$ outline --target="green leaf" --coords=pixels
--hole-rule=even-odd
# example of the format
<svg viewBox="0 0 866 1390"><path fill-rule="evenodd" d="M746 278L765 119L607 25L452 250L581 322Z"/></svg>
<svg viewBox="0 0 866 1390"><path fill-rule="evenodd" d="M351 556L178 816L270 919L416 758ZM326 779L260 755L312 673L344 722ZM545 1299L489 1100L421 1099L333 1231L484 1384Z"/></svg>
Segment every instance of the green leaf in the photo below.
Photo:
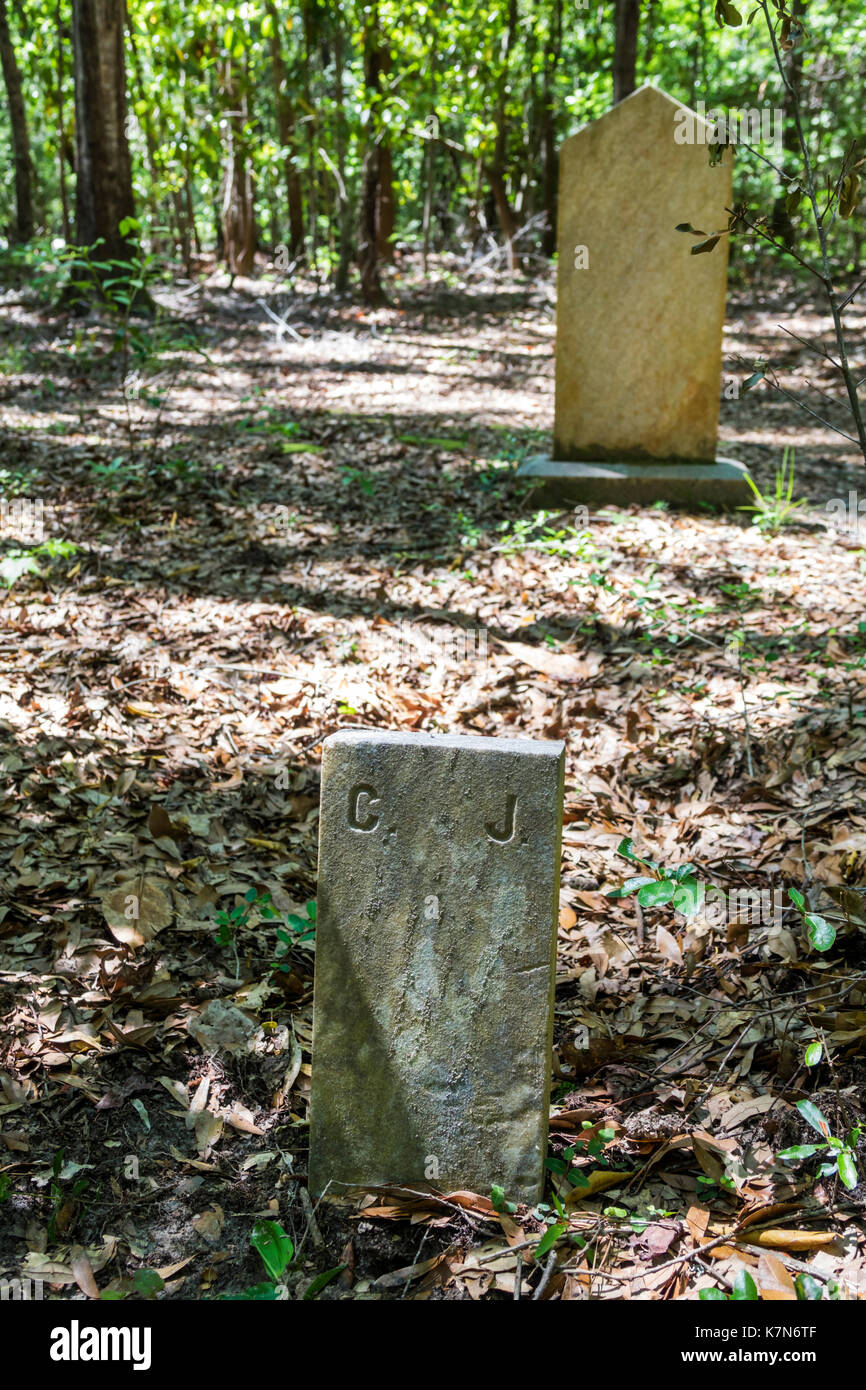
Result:
<svg viewBox="0 0 866 1390"><path fill-rule="evenodd" d="M756 371L743 381L741 388L741 393L747 392L757 385L760 381L764 379L765 373L762 371Z"/></svg>
<svg viewBox="0 0 866 1390"><path fill-rule="evenodd" d="M629 879L624 882L619 889L609 891L604 895L611 899L619 899L630 895L642 886L656 882L656 880L647 876L641 875Z"/></svg>
<svg viewBox="0 0 866 1390"><path fill-rule="evenodd" d="M824 1116L815 1104L809 1100L805 1099L796 1103L796 1107L805 1120L825 1138L830 1137L830 1127Z"/></svg>
<svg viewBox="0 0 866 1390"><path fill-rule="evenodd" d="M590 1186L588 1179L581 1169L571 1169L568 1174L568 1180L573 1187L586 1188Z"/></svg>
<svg viewBox="0 0 866 1390"><path fill-rule="evenodd" d="M707 253L712 251L720 239L720 235L715 235L704 241L693 245L690 250L691 255Z"/></svg>
<svg viewBox="0 0 866 1390"><path fill-rule="evenodd" d="M275 1301L278 1297L277 1290L273 1282L263 1282L249 1287L238 1295L223 1295L226 1300L248 1301Z"/></svg>
<svg viewBox="0 0 866 1390"><path fill-rule="evenodd" d="M779 1152L778 1158L782 1160L791 1162L803 1160L812 1156L816 1153L821 1152L824 1147L821 1145L798 1145Z"/></svg>
<svg viewBox="0 0 866 1390"><path fill-rule="evenodd" d="M568 1230L567 1223L557 1222L550 1226L544 1234L539 1242L534 1248L533 1253L536 1259L547 1253Z"/></svg>
<svg viewBox="0 0 866 1390"><path fill-rule="evenodd" d="M811 1067L819 1064L822 1058L823 1052L823 1045L821 1041L817 1040L809 1045L806 1050L804 1059L806 1066Z"/></svg>
<svg viewBox="0 0 866 1390"><path fill-rule="evenodd" d="M668 879L648 884L641 888L636 898L641 907L648 907L660 905L671 901L676 891L674 883Z"/></svg>
<svg viewBox="0 0 866 1390"><path fill-rule="evenodd" d="M798 1299L805 1301L822 1301L823 1293L821 1286L815 1278L810 1275L801 1273L795 1277L794 1283Z"/></svg>
<svg viewBox="0 0 866 1390"><path fill-rule="evenodd" d="M132 1276L132 1281L136 1290L143 1299L152 1298L165 1287L164 1281L157 1271L149 1268L140 1268L135 1270Z"/></svg>
<svg viewBox="0 0 866 1390"><path fill-rule="evenodd" d="M848 1190L852 1190L858 1186L859 1176L856 1163L850 1151L845 1150L838 1155L837 1163L839 1175L843 1183Z"/></svg>
<svg viewBox="0 0 866 1390"><path fill-rule="evenodd" d="M675 230L678 232L685 233L697 236L705 237L708 234L695 228L689 223L676 224Z"/></svg>
<svg viewBox="0 0 866 1390"><path fill-rule="evenodd" d="M809 939L814 949L820 952L824 952L830 949L835 941L836 933L835 928L821 916L813 914L807 914L804 918Z"/></svg>
<svg viewBox="0 0 866 1390"><path fill-rule="evenodd" d="M720 1289L715 1287L701 1289L699 1293L699 1301L728 1301L728 1296Z"/></svg>
<svg viewBox="0 0 866 1390"><path fill-rule="evenodd" d="M293 1257L294 1251L293 1243L279 1223L271 1220L262 1220L255 1223L251 1236L251 1244L258 1252L268 1273L273 1280L278 1280Z"/></svg>
<svg viewBox="0 0 866 1390"><path fill-rule="evenodd" d="M304 1293L302 1302L314 1299L319 1292L331 1282L346 1268L346 1264L344 1263L321 1273L314 1278Z"/></svg>
<svg viewBox="0 0 866 1390"><path fill-rule="evenodd" d="M673 904L676 910L684 916L693 916L701 907L704 896L703 884L699 883L696 878L688 878L678 884L674 895Z"/></svg>
<svg viewBox="0 0 866 1390"><path fill-rule="evenodd" d="M805 909L805 902L803 894L798 889L789 888L788 895L791 901L802 911Z"/></svg>
<svg viewBox="0 0 866 1390"><path fill-rule="evenodd" d="M568 1171L568 1164L563 1158L555 1157L548 1157L545 1161L545 1166L550 1171L559 1174L563 1174Z"/></svg>
<svg viewBox="0 0 866 1390"><path fill-rule="evenodd" d="M754 1280L748 1270L744 1268L739 1268L733 1282L732 1301L757 1301L759 1297L758 1290Z"/></svg>

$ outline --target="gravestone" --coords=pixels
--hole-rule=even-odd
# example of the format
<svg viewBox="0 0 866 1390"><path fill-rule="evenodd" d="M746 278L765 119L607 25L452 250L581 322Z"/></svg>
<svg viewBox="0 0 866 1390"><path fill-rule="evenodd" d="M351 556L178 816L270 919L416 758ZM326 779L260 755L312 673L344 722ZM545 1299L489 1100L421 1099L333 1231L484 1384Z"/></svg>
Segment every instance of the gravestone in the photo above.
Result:
<svg viewBox="0 0 866 1390"><path fill-rule="evenodd" d="M716 457L728 256L727 235L709 252L693 255L690 248L703 239L674 230L685 222L710 236L727 226L732 199L731 153L713 167L709 160L710 123L655 87L645 86L565 141L560 150L554 460L526 460L518 474L538 481L531 502L742 502L750 497L741 463Z"/></svg>
<svg viewBox="0 0 866 1390"><path fill-rule="evenodd" d="M313 1193L389 1183L489 1193L493 1184L502 1184L510 1200L535 1202L541 1199L547 1140L564 759L564 744L522 739L369 731L342 731L325 740L322 775L309 1178Z"/></svg>

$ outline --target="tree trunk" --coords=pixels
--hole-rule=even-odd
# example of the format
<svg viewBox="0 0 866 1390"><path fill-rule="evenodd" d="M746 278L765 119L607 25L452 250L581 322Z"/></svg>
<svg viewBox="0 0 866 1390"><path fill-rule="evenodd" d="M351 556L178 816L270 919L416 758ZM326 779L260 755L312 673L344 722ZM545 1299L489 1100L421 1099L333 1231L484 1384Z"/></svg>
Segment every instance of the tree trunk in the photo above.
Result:
<svg viewBox="0 0 866 1390"><path fill-rule="evenodd" d="M75 91L77 176L76 183L76 240L80 246L91 247L100 242L93 259L102 262L113 260L130 265L136 254L136 243L129 231L120 231L123 221L134 218L131 163L126 131L127 110L124 54L125 0L73 0L73 38ZM99 280L117 276L117 266L94 272Z"/></svg>
<svg viewBox="0 0 866 1390"><path fill-rule="evenodd" d="M496 134L493 159L483 167L490 187L506 245L508 269L513 274L519 267L519 260L514 247L514 239L520 225L519 220L508 199L506 178L507 136L507 112L506 108L510 58L517 27L517 9L516 0L509 0L507 24L503 47L501 65L496 85Z"/></svg>
<svg viewBox="0 0 866 1390"><path fill-rule="evenodd" d="M373 141L364 154L359 207L358 262L360 274L362 298L367 305L375 306L384 302L384 294L380 277L377 238L377 193L379 181L379 146Z"/></svg>
<svg viewBox="0 0 866 1390"><path fill-rule="evenodd" d="M334 40L335 94L335 129L336 161L339 205L339 257L335 280L335 290L338 295L346 294L348 288L349 270L352 251L351 220L351 211L346 180L346 126L344 96L343 53L344 38L340 17L338 12Z"/></svg>
<svg viewBox="0 0 866 1390"><path fill-rule="evenodd" d="M393 180L393 165L390 145L382 139L379 148L380 152L376 204L376 227L377 249L380 260L391 261L394 257L394 249L392 240L395 224L395 210Z"/></svg>
<svg viewBox="0 0 866 1390"><path fill-rule="evenodd" d="M368 143L363 160L359 206L357 254L364 302L370 305L381 304L384 300L379 268L380 224L379 220L381 165L380 131L375 105L380 85L382 51L378 39L378 10L375 4L370 9L369 18L364 30L363 45L365 88L369 98Z"/></svg>
<svg viewBox="0 0 866 1390"><path fill-rule="evenodd" d="M16 220L11 230L12 238L19 242L26 242L34 235L33 188L33 168L30 153L26 113L23 96L21 77L14 51L7 17L6 0L0 0L0 58L8 101L14 161L16 205Z"/></svg>
<svg viewBox="0 0 866 1390"><path fill-rule="evenodd" d="M783 136L784 164L787 174L797 174L802 162L802 156L793 112L787 87L780 93L784 123ZM786 191L783 187L774 203L770 223L772 233L789 248L793 247L796 237L795 227L786 207ZM803 43L799 42L787 53L788 80L802 105L801 91L804 50ZM794 19L801 20L805 10L804 0L792 0L789 11Z"/></svg>
<svg viewBox="0 0 866 1390"><path fill-rule="evenodd" d="M221 208L221 217L224 257L232 277L237 274L248 275L253 268L256 243L253 179L246 152L244 130L248 116L246 91L240 92L235 78L231 59L226 59L224 72L223 93L226 105L223 116L225 135L225 156Z"/></svg>
<svg viewBox="0 0 866 1390"><path fill-rule="evenodd" d="M613 105L617 104L634 91L636 86L636 66L640 0L616 0L615 37L613 72Z"/></svg>
<svg viewBox="0 0 866 1390"><path fill-rule="evenodd" d="M546 220L542 240L542 250L545 255L552 256L556 248L558 173L555 110L555 77L561 53L563 5L561 0L553 0L550 27L545 53L541 127L542 199Z"/></svg>
<svg viewBox="0 0 866 1390"><path fill-rule="evenodd" d="M58 174L63 233L64 240L68 246L72 238L66 178L66 162L68 146L68 139L65 128L65 114L63 90L64 76L63 53L68 37L64 30L62 21L60 0L58 0L55 12L55 29L57 41L57 117L58 139Z"/></svg>
<svg viewBox="0 0 866 1390"><path fill-rule="evenodd" d="M280 40L278 11L274 0L265 0L265 9L271 20L270 43L278 129L281 146L288 151L285 161L285 173L289 223L289 254L292 260L302 260L304 252L304 216L302 190L300 175L297 165L297 147L294 131L294 111L289 94L286 68Z"/></svg>

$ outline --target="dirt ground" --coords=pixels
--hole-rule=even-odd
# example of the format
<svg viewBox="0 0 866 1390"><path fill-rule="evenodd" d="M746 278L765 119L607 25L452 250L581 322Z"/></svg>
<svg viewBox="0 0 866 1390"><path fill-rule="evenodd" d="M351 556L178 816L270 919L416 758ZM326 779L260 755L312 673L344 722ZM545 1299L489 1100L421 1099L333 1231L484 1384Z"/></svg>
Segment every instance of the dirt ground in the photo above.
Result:
<svg viewBox="0 0 866 1390"><path fill-rule="evenodd" d="M723 356L729 396L763 356L790 397L765 384L722 403L720 444L771 491L785 444L796 447L796 496L808 500L775 535L752 526L750 515L650 508L538 519L514 463L549 448L553 409L554 282L472 278L444 260L428 285L409 261L392 277L390 306L370 313L286 283L209 276L156 289L167 319L126 336L104 318L69 319L38 305L25 284L0 294L0 491L8 501L0 558L0 1279L30 1275L60 1299L140 1295L135 1271L157 1270L167 1298L234 1296L265 1277L249 1236L257 1218L280 1220L296 1246L283 1297L486 1299L696 1298L702 1288L728 1289L745 1266L764 1295L794 1299L797 1275L811 1274L825 1297L858 1298L864 1284L863 1187L819 1171L821 1155L781 1161L780 1150L820 1139L795 1105L810 1098L838 1138L862 1119L864 1098L866 867L866 553L849 494L864 488L855 450L796 407L830 385L800 341L827 332L818 310L795 285L742 285L732 294ZM570 1223L566 1238L536 1258L529 1245L557 1213L496 1210L489 1193L429 1197L395 1190L313 1208L305 1188L314 947L311 938L281 945L275 930L314 901L320 740L345 725L565 738L567 761L550 1179ZM639 870L616 851L624 838L666 868L692 863L701 882L740 896L722 922L605 896ZM811 947L789 887L837 931L829 950ZM41 499L45 541L35 548L19 499ZM239 908L238 929L220 945L214 915ZM851 335L861 354L866 315L854 312ZM832 525L834 498L849 507L847 528Z"/></svg>

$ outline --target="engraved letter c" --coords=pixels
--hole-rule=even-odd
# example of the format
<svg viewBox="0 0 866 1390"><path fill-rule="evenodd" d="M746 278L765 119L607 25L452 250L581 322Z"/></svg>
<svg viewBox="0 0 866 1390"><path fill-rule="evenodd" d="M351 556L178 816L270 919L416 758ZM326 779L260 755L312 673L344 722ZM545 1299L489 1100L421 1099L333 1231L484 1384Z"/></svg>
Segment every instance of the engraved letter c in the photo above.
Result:
<svg viewBox="0 0 866 1390"><path fill-rule="evenodd" d="M349 826L355 830L369 832L375 829L379 821L379 815L374 812L373 808L378 807L380 803L374 787L368 784L357 784L350 793L349 806ZM362 807L362 802L366 803L366 807Z"/></svg>

